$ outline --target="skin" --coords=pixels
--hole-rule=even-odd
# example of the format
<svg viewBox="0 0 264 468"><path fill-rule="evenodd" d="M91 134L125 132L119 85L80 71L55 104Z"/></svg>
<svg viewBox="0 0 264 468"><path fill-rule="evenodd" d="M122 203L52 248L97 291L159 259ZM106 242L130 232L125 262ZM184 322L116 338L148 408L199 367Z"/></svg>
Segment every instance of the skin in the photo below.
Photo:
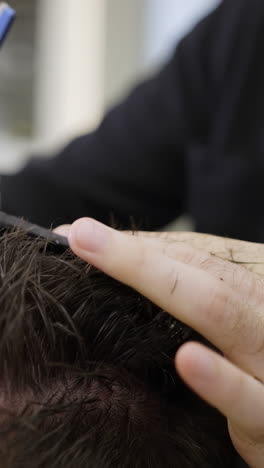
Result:
<svg viewBox="0 0 264 468"><path fill-rule="evenodd" d="M116 231L89 218L76 221L71 227L62 227L58 232L68 236L71 249L79 256L111 276L135 289L172 315L181 320L196 330L222 351L223 357L199 343L188 343L182 346L175 356L175 364L183 380L201 397L224 414L227 419L230 436L237 451L250 467L259 468L264 467L264 332L264 245L192 233L130 233Z"/></svg>

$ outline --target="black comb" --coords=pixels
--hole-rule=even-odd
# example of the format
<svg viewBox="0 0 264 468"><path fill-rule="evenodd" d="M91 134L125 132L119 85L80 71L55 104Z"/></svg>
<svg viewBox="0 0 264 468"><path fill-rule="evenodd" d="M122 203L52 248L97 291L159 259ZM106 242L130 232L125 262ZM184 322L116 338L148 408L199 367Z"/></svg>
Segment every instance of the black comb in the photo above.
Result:
<svg viewBox="0 0 264 468"><path fill-rule="evenodd" d="M64 251L68 249L69 247L68 239L55 233L48 229L42 227L35 224L30 223L22 219L5 213L0 210L0 231L11 231L15 229L20 229L26 232L30 236L34 238L40 238L45 240L48 242L48 246L55 252L59 253Z"/></svg>

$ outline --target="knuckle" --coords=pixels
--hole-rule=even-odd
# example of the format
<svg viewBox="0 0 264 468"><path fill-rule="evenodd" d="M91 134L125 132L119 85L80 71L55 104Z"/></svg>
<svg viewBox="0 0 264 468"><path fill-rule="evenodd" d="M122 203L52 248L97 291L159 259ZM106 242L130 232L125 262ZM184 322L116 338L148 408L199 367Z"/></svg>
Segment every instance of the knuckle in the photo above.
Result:
<svg viewBox="0 0 264 468"><path fill-rule="evenodd" d="M231 293L229 289L221 285L217 285L210 293L205 307L205 311L207 318L217 326L219 325L224 326L230 318L230 295Z"/></svg>
<svg viewBox="0 0 264 468"><path fill-rule="evenodd" d="M205 310L206 318L211 327L215 330L215 335L225 354L230 357L239 349L237 348L245 345L246 335L248 328L248 321L245 310L237 300L231 289L222 286L221 282L221 286L215 289L212 293Z"/></svg>
<svg viewBox="0 0 264 468"><path fill-rule="evenodd" d="M179 241L173 240L169 240L167 239L163 245L163 251L162 249L163 254L170 258L181 261L186 264L190 264L199 266L202 262L204 260L208 258L207 254L201 250L196 249L191 246Z"/></svg>

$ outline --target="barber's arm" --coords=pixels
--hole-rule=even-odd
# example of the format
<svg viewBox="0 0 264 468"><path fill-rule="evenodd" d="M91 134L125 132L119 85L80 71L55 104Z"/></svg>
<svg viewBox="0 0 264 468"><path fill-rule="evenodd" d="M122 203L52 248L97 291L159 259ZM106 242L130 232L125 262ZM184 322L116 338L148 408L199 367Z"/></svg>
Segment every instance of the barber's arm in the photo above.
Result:
<svg viewBox="0 0 264 468"><path fill-rule="evenodd" d="M153 78L138 86L123 102L108 113L97 130L72 141L59 155L51 159L32 159L23 170L15 175L2 177L1 192L3 210L11 214L24 216L33 222L46 226L72 222L76 218L87 215L94 217L104 222L109 222L111 214L118 224L124 228L131 225L131 218L141 228L156 229L164 225L186 211L186 147L196 140L203 141L206 136L209 104L211 100L209 95L207 58L212 55L210 51L211 44L210 37L213 32L212 24L222 21L226 13L220 8L205 20L188 36L183 40L167 65Z"/></svg>
<svg viewBox="0 0 264 468"><path fill-rule="evenodd" d="M115 278L136 289L166 311L195 329L223 353L221 355L198 343L188 343L182 346L176 355L175 362L178 371L187 384L200 396L226 416L231 439L238 452L248 465L255 468L262 468L264 464L264 376L263 367L264 353L263 349L264 335L263 323L264 319L263 305L264 301L264 245L193 234L172 234L160 236L143 234L135 236L116 231L90 219L75 221L68 233L71 248L79 256ZM229 262L219 257L228 258Z"/></svg>
<svg viewBox="0 0 264 468"><path fill-rule="evenodd" d="M3 210L14 215L25 216L34 222L43 225L70 223L76 218L87 214L105 222L110 222L110 214L123 227L129 226L131 217L140 225L146 218L149 227L154 229L165 224L182 213L185 188L183 152L183 142L179 135L186 124L183 109L185 105L180 74L181 64L177 53L170 63L154 78L138 86L124 101L109 112L95 132L80 137L73 141L55 158L34 158L16 175L2 177L1 187Z"/></svg>
<svg viewBox="0 0 264 468"><path fill-rule="evenodd" d="M70 223L76 218L87 214L105 222L110 222L111 214L121 227L130 226L132 217L141 226L143 220L147 219L149 228L157 228L165 224L183 212L184 182L184 173L183 148L174 127L177 118L173 103L178 100L177 95L181 86L177 77L177 67L174 59L158 76L136 88L123 102L108 113L96 131L78 138L71 142L60 154L53 158L33 158L18 174L2 177L1 187L3 210L11 214L24 216L33 222L43 225ZM176 113L181 113L180 108L183 104L178 103Z"/></svg>

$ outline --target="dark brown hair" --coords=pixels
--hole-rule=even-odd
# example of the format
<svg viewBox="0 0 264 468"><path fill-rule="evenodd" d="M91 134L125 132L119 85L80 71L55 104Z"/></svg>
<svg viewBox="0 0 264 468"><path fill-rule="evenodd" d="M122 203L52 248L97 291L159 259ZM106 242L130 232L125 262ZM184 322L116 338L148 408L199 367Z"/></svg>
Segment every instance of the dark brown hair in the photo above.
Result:
<svg viewBox="0 0 264 468"><path fill-rule="evenodd" d="M181 344L190 339L202 339L193 331L165 313L139 294L84 263L69 251L58 255L41 239L32 240L24 232L4 233L0 239L0 445L1 468L165 468L174 467L225 468L234 466L235 453L228 436L225 419L187 389L177 375L174 364L175 353Z"/></svg>

